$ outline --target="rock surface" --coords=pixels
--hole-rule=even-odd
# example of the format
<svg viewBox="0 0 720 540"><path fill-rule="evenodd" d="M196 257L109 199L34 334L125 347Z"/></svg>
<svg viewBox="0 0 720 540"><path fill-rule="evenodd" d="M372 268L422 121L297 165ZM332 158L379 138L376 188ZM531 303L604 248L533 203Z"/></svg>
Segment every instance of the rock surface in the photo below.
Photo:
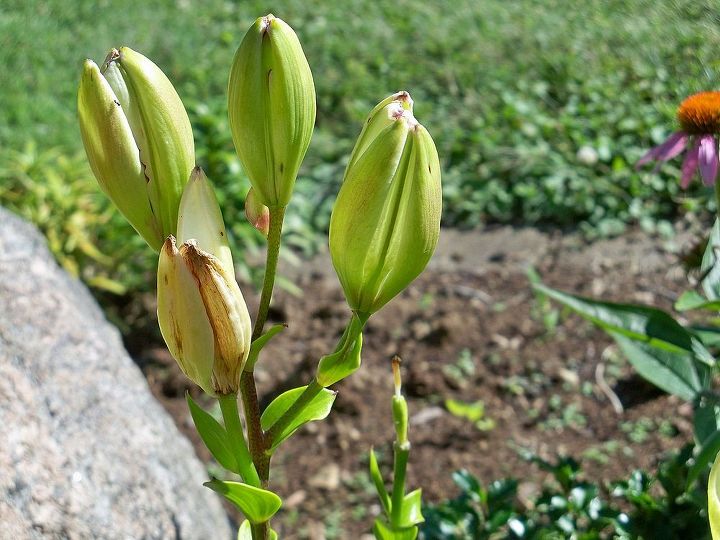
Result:
<svg viewBox="0 0 720 540"><path fill-rule="evenodd" d="M40 234L30 225L0 207L0 539L220 539L232 537L227 518L216 496L201 485L208 478L187 440L181 436L169 416L153 398L141 374L123 348L119 334L105 319L85 287L60 270L50 255Z"/></svg>

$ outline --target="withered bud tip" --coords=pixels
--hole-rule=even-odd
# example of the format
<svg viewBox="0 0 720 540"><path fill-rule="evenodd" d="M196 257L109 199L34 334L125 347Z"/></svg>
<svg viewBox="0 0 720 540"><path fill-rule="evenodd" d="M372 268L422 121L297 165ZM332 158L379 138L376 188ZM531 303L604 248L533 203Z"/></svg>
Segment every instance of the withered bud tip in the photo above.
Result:
<svg viewBox="0 0 720 540"><path fill-rule="evenodd" d="M401 375L400 371L401 359L397 354L392 359L392 366L394 382L395 394L400 397L401 389Z"/></svg>

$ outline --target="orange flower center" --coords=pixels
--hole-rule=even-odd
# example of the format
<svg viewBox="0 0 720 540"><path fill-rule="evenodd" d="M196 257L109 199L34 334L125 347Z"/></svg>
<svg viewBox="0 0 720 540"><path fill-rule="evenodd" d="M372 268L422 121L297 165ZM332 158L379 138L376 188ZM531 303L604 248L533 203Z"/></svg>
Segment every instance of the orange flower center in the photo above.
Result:
<svg viewBox="0 0 720 540"><path fill-rule="evenodd" d="M692 135L709 134L713 134L720 133L720 92L716 91L709 91L695 94L690 96L683 101L678 108L677 115L680 124L684 132Z"/></svg>

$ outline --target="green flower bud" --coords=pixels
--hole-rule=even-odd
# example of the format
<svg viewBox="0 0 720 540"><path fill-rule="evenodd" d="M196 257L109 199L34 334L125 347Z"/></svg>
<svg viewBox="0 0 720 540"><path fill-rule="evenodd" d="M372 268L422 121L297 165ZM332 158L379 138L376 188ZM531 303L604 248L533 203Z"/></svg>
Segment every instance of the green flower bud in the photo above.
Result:
<svg viewBox="0 0 720 540"><path fill-rule="evenodd" d="M101 187L131 224L152 248L159 250L167 236L176 233L178 209L182 192L194 165L194 147L191 127L187 114L177 93L168 79L156 65L144 56L128 48L110 51L101 69L91 60L85 61L78 94L78 110L81 134L90 165Z"/></svg>
<svg viewBox="0 0 720 540"><path fill-rule="evenodd" d="M228 99L229 121L235 147L260 203L271 208L286 206L290 200L297 173L310 142L316 114L315 91L311 72L297 36L289 25L271 14L257 19L245 36L235 55L229 79Z"/></svg>
<svg viewBox="0 0 720 540"><path fill-rule="evenodd" d="M416 121L412 113L412 101L405 91L385 99L371 112L352 153L331 217L329 239L331 257L350 307L360 314L370 315L378 310L401 291L423 271L433 253L439 237L441 206L440 166L436 148L427 130Z"/></svg>
<svg viewBox="0 0 720 540"><path fill-rule="evenodd" d="M181 198L178 230L182 244L178 249L172 235L166 240L161 251L158 272L158 318L162 334L171 353L183 371L209 394L223 394L236 393L239 388L240 377L250 350L251 338L251 322L245 301L234 276L233 263L219 207L211 186L201 169L196 168Z"/></svg>

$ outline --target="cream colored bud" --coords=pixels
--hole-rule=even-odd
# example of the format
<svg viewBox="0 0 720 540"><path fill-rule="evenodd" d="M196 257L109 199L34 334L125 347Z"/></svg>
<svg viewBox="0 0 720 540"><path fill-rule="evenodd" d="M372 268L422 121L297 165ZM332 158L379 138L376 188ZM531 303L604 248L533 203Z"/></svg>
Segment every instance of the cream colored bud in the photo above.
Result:
<svg viewBox="0 0 720 540"><path fill-rule="evenodd" d="M235 393L239 390L240 377L250 350L252 327L247 307L234 275L228 275L220 260L199 249L193 240L180 246L180 252L188 268L196 279L208 319L213 330L214 344L213 389L220 394Z"/></svg>
<svg viewBox="0 0 720 540"><path fill-rule="evenodd" d="M180 204L177 229L179 242L184 243L194 239L201 249L219 259L222 263L228 275L234 275L234 266L226 230L219 205L212 184L200 167L196 166L193 170L190 179L183 192Z"/></svg>

